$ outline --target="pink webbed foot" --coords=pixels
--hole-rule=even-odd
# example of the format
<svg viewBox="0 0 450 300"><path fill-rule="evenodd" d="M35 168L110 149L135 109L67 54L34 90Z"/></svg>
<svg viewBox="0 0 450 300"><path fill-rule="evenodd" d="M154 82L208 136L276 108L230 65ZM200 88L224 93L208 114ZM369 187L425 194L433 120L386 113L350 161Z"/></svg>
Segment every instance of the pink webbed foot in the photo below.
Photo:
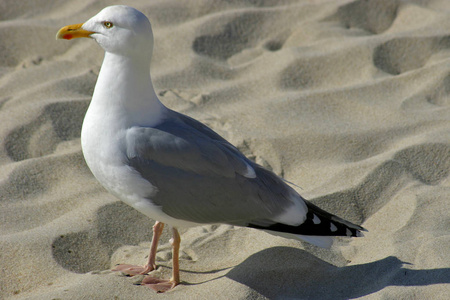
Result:
<svg viewBox="0 0 450 300"><path fill-rule="evenodd" d="M172 261L173 268L172 271L172 279L166 280L155 278L151 276L146 276L140 284L151 288L159 293L163 293L172 289L180 283L179 268L179 258L180 236L176 228L173 228L173 237L171 240L173 250ZM148 263L144 266L140 266L125 264L118 265L111 271L119 271L129 276L144 275L156 269L156 253L158 241L163 229L164 224L160 222L156 222L153 228L154 234L152 240Z"/></svg>
<svg viewBox="0 0 450 300"><path fill-rule="evenodd" d="M115 267L112 271L119 271L129 276L142 275L148 274L150 272L156 269L156 267L149 265L141 266L125 264L120 264Z"/></svg>
<svg viewBox="0 0 450 300"><path fill-rule="evenodd" d="M158 293L163 293L168 291L172 289L179 284L179 283L174 280L167 280L155 278L150 276L146 276L140 284L148 287L154 290Z"/></svg>
<svg viewBox="0 0 450 300"><path fill-rule="evenodd" d="M153 236L149 255L147 264L143 266L139 266L126 264L121 264L116 266L112 271L119 271L130 276L140 275L144 275L156 269L156 255L158 242L161 235L164 227L164 223L157 221L153 227Z"/></svg>

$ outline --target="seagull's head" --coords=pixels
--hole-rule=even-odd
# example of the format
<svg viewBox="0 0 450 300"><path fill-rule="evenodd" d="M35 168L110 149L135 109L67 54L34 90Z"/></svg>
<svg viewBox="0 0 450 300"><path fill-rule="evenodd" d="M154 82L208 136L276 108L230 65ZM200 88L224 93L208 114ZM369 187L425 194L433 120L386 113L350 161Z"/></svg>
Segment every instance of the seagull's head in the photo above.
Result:
<svg viewBox="0 0 450 300"><path fill-rule="evenodd" d="M69 40L74 38L87 37L93 38L107 52L128 56L132 56L138 54L151 53L153 45L153 36L150 22L144 14L132 7L121 5L107 7L102 10L96 15L84 23L65 26L59 30L56 36L57 39L65 39Z"/></svg>

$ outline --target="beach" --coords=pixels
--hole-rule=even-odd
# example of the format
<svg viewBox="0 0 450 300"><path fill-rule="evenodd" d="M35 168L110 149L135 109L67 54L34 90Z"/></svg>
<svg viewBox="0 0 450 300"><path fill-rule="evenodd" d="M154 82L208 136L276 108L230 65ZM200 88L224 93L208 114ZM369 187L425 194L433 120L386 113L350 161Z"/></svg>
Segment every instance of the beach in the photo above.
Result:
<svg viewBox="0 0 450 300"><path fill-rule="evenodd" d="M180 264L182 284L162 295L138 284L144 276L128 277L110 270L119 263L144 265L147 260L154 222L108 193L96 180L85 163L80 144L80 133L84 115L89 105L103 58L103 51L92 39L55 40L55 34L61 26L85 22L104 7L120 3L110 1L3 1L0 9L0 299L448 299L450 285L450 2L445 0L425 1L308 0L212 1L141 0L120 2L141 10L152 23L154 42L151 75L158 97L166 106L203 122L225 138L249 158L292 183L294 189L317 206L367 229L363 238L338 238L330 250L253 229L216 224L179 229L181 236ZM160 277L171 277L171 228L166 225L157 255L158 269L151 274Z"/></svg>

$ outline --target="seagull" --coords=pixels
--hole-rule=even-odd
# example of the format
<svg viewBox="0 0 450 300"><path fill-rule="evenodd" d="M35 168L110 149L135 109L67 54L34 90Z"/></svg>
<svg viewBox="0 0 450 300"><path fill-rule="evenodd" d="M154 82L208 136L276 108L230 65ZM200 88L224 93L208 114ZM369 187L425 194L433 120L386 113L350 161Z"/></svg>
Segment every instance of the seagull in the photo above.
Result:
<svg viewBox="0 0 450 300"><path fill-rule="evenodd" d="M179 268L180 237L177 228L197 226L207 224L226 224L259 229L288 238L303 240L323 248L331 248L334 236L360 237L365 229L325 211L304 199L280 177L249 159L221 136L197 120L167 108L159 100L152 84L150 73L150 64L153 48L153 35L150 22L143 13L129 6L118 5L107 7L84 23L65 26L58 31L56 39L92 38L104 49L105 55L90 104L82 125L81 142L84 158L93 175L110 193L155 221L148 263L144 266L118 265L114 270L130 275L147 274L156 269L156 255L158 243L165 223L172 227L172 276L168 281L147 275L141 283L159 292L169 291L180 283Z"/></svg>

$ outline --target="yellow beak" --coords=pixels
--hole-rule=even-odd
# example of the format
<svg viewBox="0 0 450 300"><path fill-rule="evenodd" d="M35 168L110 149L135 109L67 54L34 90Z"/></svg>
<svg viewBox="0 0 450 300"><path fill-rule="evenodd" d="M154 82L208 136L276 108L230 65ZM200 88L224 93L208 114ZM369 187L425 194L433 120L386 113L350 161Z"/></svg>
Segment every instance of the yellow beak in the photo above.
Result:
<svg viewBox="0 0 450 300"><path fill-rule="evenodd" d="M69 40L75 38L88 37L95 32L85 30L80 27L84 24L82 23L78 24L69 25L64 27L63 27L58 31L56 35L56 39L64 39Z"/></svg>

